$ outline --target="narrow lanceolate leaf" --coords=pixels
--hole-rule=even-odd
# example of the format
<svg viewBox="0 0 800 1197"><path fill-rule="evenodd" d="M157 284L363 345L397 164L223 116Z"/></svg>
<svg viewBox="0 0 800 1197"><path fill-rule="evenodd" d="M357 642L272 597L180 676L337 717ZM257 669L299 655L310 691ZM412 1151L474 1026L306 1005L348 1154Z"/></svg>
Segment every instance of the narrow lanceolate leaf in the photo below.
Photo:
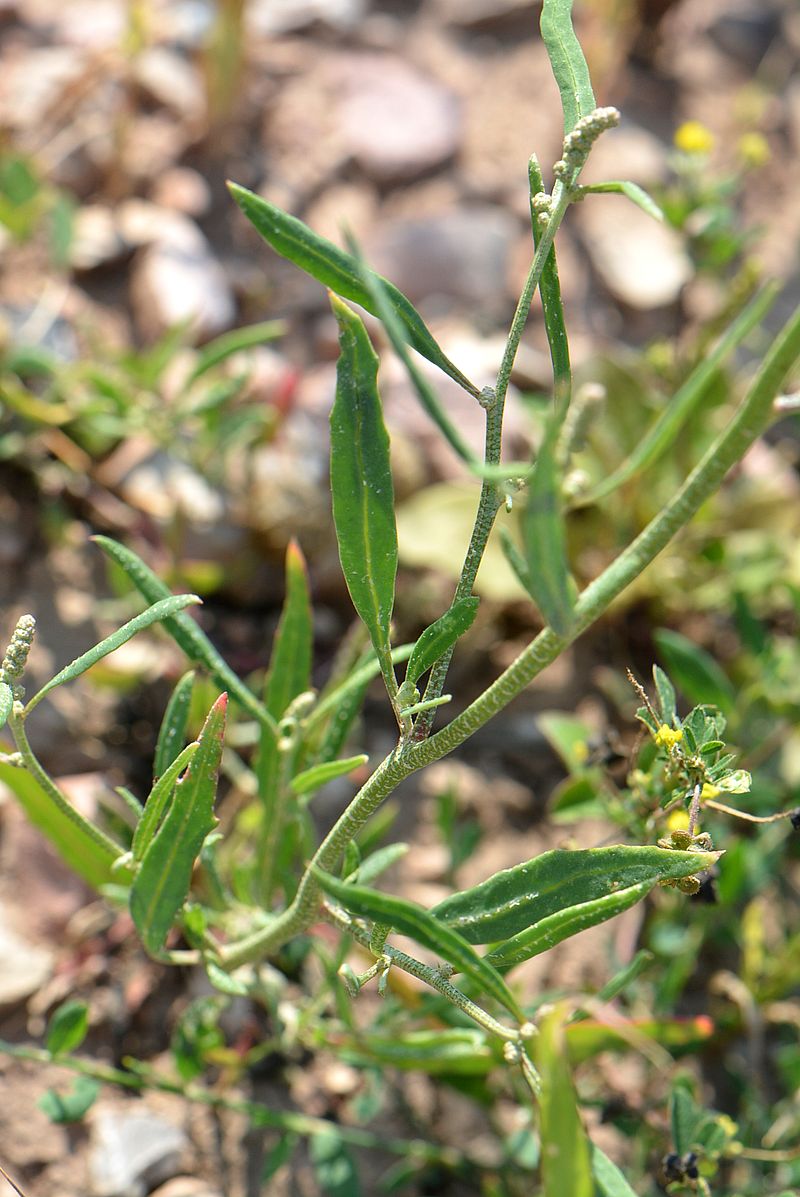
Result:
<svg viewBox="0 0 800 1197"><path fill-rule="evenodd" d="M70 1000L58 1007L51 1017L48 1024L45 1043L46 1050L55 1055L68 1053L77 1049L85 1038L88 1031L88 1008L85 1002Z"/></svg>
<svg viewBox="0 0 800 1197"><path fill-rule="evenodd" d="M122 875L111 870L121 851L110 841L106 844L88 833L80 820L71 818L66 810L60 809L35 777L25 769L0 762L0 779L19 802L29 822L41 831L71 870L95 890L114 881L119 882Z"/></svg>
<svg viewBox="0 0 800 1197"><path fill-rule="evenodd" d="M681 634L669 629L657 629L654 633L654 640L660 656L685 696L695 703L707 703L718 707L724 714L731 714L735 700L734 688L722 669L713 657L703 649Z"/></svg>
<svg viewBox="0 0 800 1197"><path fill-rule="evenodd" d="M437 920L428 911L412 902L365 887L345 883L316 869L315 874L322 888L339 902L345 909L358 916L372 919L376 923L387 925L441 956L478 984L516 1017L522 1017L518 1004L500 975L476 953L462 936Z"/></svg>
<svg viewBox="0 0 800 1197"><path fill-rule="evenodd" d="M415 645L408 663L405 680L415 683L471 626L476 616L480 599L475 596L470 596L457 601L438 619L422 632Z"/></svg>
<svg viewBox="0 0 800 1197"><path fill-rule="evenodd" d="M589 1140L579 1115L566 1046L565 1023L568 1013L565 1004L554 1008L539 1023L539 1034L535 1041L535 1060L541 1079L541 1092L539 1100L540 1118L542 1197L594 1197Z"/></svg>
<svg viewBox="0 0 800 1197"><path fill-rule="evenodd" d="M199 597L192 595L171 595L167 598L161 599L68 665L57 674L29 701L26 707L26 716L50 692L59 685L69 682L85 672L100 660L124 644L140 631L158 621L166 621L187 606L201 603Z"/></svg>
<svg viewBox="0 0 800 1197"><path fill-rule="evenodd" d="M367 628L388 685L393 678L390 641L390 628L397 563L397 536L394 511L394 496L389 454L389 438L384 425L377 385L378 362L361 319L334 295L331 302L340 328L340 355L337 367L336 397L331 414L331 483L334 520L343 572L355 609Z"/></svg>
<svg viewBox="0 0 800 1197"><path fill-rule="evenodd" d="M286 591L281 616L273 643L269 667L265 681L263 699L266 709L276 722L280 720L293 700L309 688L310 682L313 632L309 584L305 560L297 543L293 538L287 549L285 567ZM256 768L261 798L268 803L274 798L278 778L279 760L277 740L267 730L261 737Z"/></svg>
<svg viewBox="0 0 800 1197"><path fill-rule="evenodd" d="M10 686L4 682L0 682L0 729L5 726L13 706L13 692Z"/></svg>
<svg viewBox="0 0 800 1197"><path fill-rule="evenodd" d="M198 747L183 777L176 787L171 805L158 831L148 846L131 890L130 912L145 947L155 957L161 952L168 933L189 891L194 864L206 837L216 824L213 808L222 749L227 697L224 693L212 707L198 739Z"/></svg>
<svg viewBox="0 0 800 1197"><path fill-rule="evenodd" d="M541 32L559 90L564 116L564 128L565 134L570 132L580 118L592 112L596 106L587 64L572 25L572 0L543 0L540 24Z"/></svg>
<svg viewBox="0 0 800 1197"><path fill-rule="evenodd" d="M620 1170L595 1144L591 1144L591 1169L597 1192L597 1197L638 1197Z"/></svg>
<svg viewBox="0 0 800 1197"><path fill-rule="evenodd" d="M554 412L548 424L528 489L523 519L523 535L528 578L532 595L547 623L559 635L567 635L571 627L574 602L574 589L567 562L565 526L560 487L560 472L556 458L556 444L564 413L563 404L560 411Z"/></svg>
<svg viewBox="0 0 800 1197"><path fill-rule="evenodd" d="M538 921L528 928L492 949L485 958L498 968L507 969L547 950L567 938L618 915L635 904L647 895L653 887L653 882L645 881L593 900L572 905Z"/></svg>
<svg viewBox="0 0 800 1197"><path fill-rule="evenodd" d="M664 215L661 209L648 193L640 186L630 181L624 180L615 180L580 187L580 194L595 194L608 193L624 195L647 214L657 221L663 221Z"/></svg>
<svg viewBox="0 0 800 1197"><path fill-rule="evenodd" d="M153 765L153 776L159 779L180 753L185 743L193 687L195 676L194 671L189 671L180 678L171 695L159 731Z"/></svg>
<svg viewBox="0 0 800 1197"><path fill-rule="evenodd" d="M571 370L568 339L561 295L556 258L555 246L552 245L541 275L539 287L546 332L551 358L556 394L563 394L571 384ZM537 158L534 154L529 161L529 186L531 205L531 219L534 244L537 248L543 231L538 218L538 213L534 211L533 197L544 190L543 175Z"/></svg>
<svg viewBox="0 0 800 1197"><path fill-rule="evenodd" d="M434 907L430 915L451 927L471 944L493 943L511 938L543 919L580 904L595 901L630 887L645 883L653 886L660 881L688 876L709 868L721 853L672 851L651 846L613 846L583 850L554 850L494 875L471 889L456 893Z"/></svg>
<svg viewBox="0 0 800 1197"><path fill-rule="evenodd" d="M261 197L234 183L228 183L232 196L259 233L280 255L292 262L325 286L344 298L355 302L374 315L378 315L372 295L364 283L360 265L352 256L317 234L301 221L271 204ZM410 345L476 398L480 392L445 355L411 303L393 284L379 276L375 276L379 280Z"/></svg>
<svg viewBox="0 0 800 1197"><path fill-rule="evenodd" d="M181 774L187 768L199 747L199 742L195 741L184 748L157 779L146 801L134 833L131 850L135 861L142 859L163 818Z"/></svg>
<svg viewBox="0 0 800 1197"><path fill-rule="evenodd" d="M327 783L351 772L368 761L368 755L361 754L350 758L326 762L313 766L294 777L291 782L291 790L298 795L313 793Z"/></svg>
<svg viewBox="0 0 800 1197"><path fill-rule="evenodd" d="M286 325L281 321L270 321L252 325L223 334L212 341L198 353L196 364L183 389L188 390L197 379L235 354L277 338L285 331Z"/></svg>
<svg viewBox="0 0 800 1197"><path fill-rule="evenodd" d="M216 684L226 691L239 705L277 737L277 726L273 718L256 697L230 668L195 622L182 612L163 620L164 627L191 661L204 666ZM171 596L169 589L133 551L108 537L97 535L92 538L109 557L122 568L137 590L151 603Z"/></svg>

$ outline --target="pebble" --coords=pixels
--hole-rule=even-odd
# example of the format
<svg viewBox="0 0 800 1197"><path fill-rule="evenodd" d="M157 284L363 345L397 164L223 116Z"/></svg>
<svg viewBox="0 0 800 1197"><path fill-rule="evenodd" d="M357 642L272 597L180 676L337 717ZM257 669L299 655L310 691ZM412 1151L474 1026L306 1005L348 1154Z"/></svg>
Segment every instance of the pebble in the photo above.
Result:
<svg viewBox="0 0 800 1197"><path fill-rule="evenodd" d="M188 167L176 166L167 170L154 181L150 198L156 206L176 211L191 217L199 217L207 212L211 203L211 191L208 183L199 172Z"/></svg>
<svg viewBox="0 0 800 1197"><path fill-rule="evenodd" d="M532 32L537 25L530 0L435 0L435 10L439 18L454 26L471 31L484 33L501 32L521 20L529 25Z"/></svg>
<svg viewBox="0 0 800 1197"><path fill-rule="evenodd" d="M149 1112L130 1113L97 1105L92 1122L92 1139L89 1163L95 1197L142 1197L180 1171L183 1156L188 1147L188 1141L182 1130Z"/></svg>
<svg viewBox="0 0 800 1197"><path fill-rule="evenodd" d="M151 1197L222 1197L220 1191L212 1187L206 1182L198 1178L190 1176L182 1176L174 1178L151 1192Z"/></svg>
<svg viewBox="0 0 800 1197"><path fill-rule="evenodd" d="M211 337L231 327L236 317L236 306L228 280L206 239L194 223L184 216L138 201L130 201L119 214L120 227L129 240L145 245L134 262L131 274L130 290L135 319L141 334L148 340L155 339L178 323L187 322L198 340Z"/></svg>
<svg viewBox="0 0 800 1197"><path fill-rule="evenodd" d="M97 268L118 260L125 255L127 247L124 239L119 232L113 211L109 207L99 204L89 204L78 208L74 218L73 235L70 247L70 263L76 271L88 272Z"/></svg>
<svg viewBox="0 0 800 1197"><path fill-rule="evenodd" d="M605 131L595 144L580 178L581 184L590 184L613 180L630 180L646 188L664 182L669 174L668 154L664 142L644 128L626 121L622 126Z"/></svg>
<svg viewBox="0 0 800 1197"><path fill-rule="evenodd" d="M510 258L518 227L516 220L505 209L492 205L477 206L385 223L367 244L366 255L372 266L387 277L415 303L431 296L444 296L489 315L504 315L510 298L509 285Z"/></svg>
<svg viewBox="0 0 800 1197"><path fill-rule="evenodd" d="M54 953L44 946L31 942L16 932L11 925L11 916L4 904L0 904L0 1009L6 1010L24 1002L49 980L53 970L55 958Z"/></svg>
<svg viewBox="0 0 800 1197"><path fill-rule="evenodd" d="M139 86L149 97L188 121L194 121L202 117L205 109L205 95L201 78L191 62L183 55L162 46L153 46L136 56L134 64L134 77Z"/></svg>
<svg viewBox="0 0 800 1197"><path fill-rule="evenodd" d="M87 59L84 52L69 46L53 46L39 49L26 49L25 53L7 62L0 78L0 124L19 130L32 130L44 122L68 88L75 85L87 71Z"/></svg>
<svg viewBox="0 0 800 1197"><path fill-rule="evenodd" d="M646 311L671 304L677 300L683 287L693 275L693 267L678 233L655 220L622 196L590 196L578 209L576 216L592 264L608 289L616 299L634 309Z"/></svg>
<svg viewBox="0 0 800 1197"><path fill-rule="evenodd" d="M344 61L341 81L342 95L337 112L338 131L345 151L373 181L383 184L409 181L445 164L454 157L460 145L462 126L458 99L449 89L400 59L390 55L364 55Z"/></svg>
<svg viewBox="0 0 800 1197"><path fill-rule="evenodd" d="M248 37L302 32L316 23L334 30L345 31L357 28L366 14L366 0L250 0L246 10L246 32Z"/></svg>

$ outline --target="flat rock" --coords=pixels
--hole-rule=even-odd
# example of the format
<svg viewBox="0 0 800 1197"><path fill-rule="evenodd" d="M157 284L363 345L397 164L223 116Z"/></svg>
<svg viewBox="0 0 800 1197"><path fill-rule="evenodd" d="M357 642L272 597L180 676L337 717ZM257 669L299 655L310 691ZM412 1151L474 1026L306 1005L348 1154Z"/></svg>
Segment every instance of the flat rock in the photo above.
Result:
<svg viewBox="0 0 800 1197"><path fill-rule="evenodd" d="M621 196L589 196L576 212L590 261L613 297L632 308L646 311L674 303L693 274L693 267L678 233L655 220Z"/></svg>
<svg viewBox="0 0 800 1197"><path fill-rule="evenodd" d="M188 1141L182 1130L148 1111L129 1113L98 1105L93 1115L90 1169L95 1197L142 1197L180 1171Z"/></svg>
<svg viewBox="0 0 800 1197"><path fill-rule="evenodd" d="M366 13L366 0L251 0L246 9L246 31L249 36L264 36L300 32L316 24L337 30L347 30L355 28L363 19Z"/></svg>
<svg viewBox="0 0 800 1197"><path fill-rule="evenodd" d="M461 136L461 119L458 99L449 89L400 59L390 55L363 55L344 62L341 81L341 97L337 112L338 131L345 151L374 181L384 184L413 179L447 163L458 152Z"/></svg>
<svg viewBox="0 0 800 1197"><path fill-rule="evenodd" d="M415 302L434 296L443 296L478 309L483 313L504 313L510 297L509 284L510 257L518 228L516 220L505 209L492 205L477 205L472 207L390 222L381 227L374 238L367 242L366 256L372 265L391 280Z"/></svg>
<svg viewBox="0 0 800 1197"><path fill-rule="evenodd" d="M8 909L0 903L0 1009L9 1009L27 1000L50 978L54 965L54 953L44 946L27 940L12 927Z"/></svg>

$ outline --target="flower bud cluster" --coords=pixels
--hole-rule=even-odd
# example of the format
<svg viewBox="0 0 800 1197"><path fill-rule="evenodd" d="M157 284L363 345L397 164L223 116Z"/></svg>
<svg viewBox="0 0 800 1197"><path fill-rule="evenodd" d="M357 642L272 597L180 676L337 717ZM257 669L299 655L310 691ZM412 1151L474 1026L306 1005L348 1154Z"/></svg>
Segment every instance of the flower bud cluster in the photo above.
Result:
<svg viewBox="0 0 800 1197"><path fill-rule="evenodd" d="M581 118L564 140L561 159L554 164L554 176L562 182L569 182L573 180L577 171L582 168L594 143L603 131L617 125L620 119L620 112L615 107L600 107Z"/></svg>
<svg viewBox="0 0 800 1197"><path fill-rule="evenodd" d="M35 631L35 618L28 614L20 617L14 630L11 641L0 666L0 681L10 684L19 679L23 672L33 640Z"/></svg>

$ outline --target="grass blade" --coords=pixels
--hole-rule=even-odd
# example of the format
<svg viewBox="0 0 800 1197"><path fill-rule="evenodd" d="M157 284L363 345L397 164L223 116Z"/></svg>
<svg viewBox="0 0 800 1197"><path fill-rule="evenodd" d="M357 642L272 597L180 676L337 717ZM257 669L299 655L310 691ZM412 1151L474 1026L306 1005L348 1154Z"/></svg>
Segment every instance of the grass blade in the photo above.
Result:
<svg viewBox="0 0 800 1197"><path fill-rule="evenodd" d="M234 183L228 183L229 190L242 211L259 233L279 254L295 264L335 293L360 305L374 315L378 315L370 291L364 284L359 264L352 256L317 234L301 221L271 204L261 197ZM479 391L445 355L409 300L387 280L375 274L385 292L398 319L404 327L408 343L473 396L477 398Z"/></svg>
<svg viewBox="0 0 800 1197"><path fill-rule="evenodd" d="M185 614L180 613L164 620L164 627L191 661L205 667L214 682L226 691L248 713L277 737L277 726L274 719L256 697L230 668L195 622ZM108 537L97 535L92 538L108 556L120 566L140 593L151 603L170 596L169 589L132 550Z"/></svg>
<svg viewBox="0 0 800 1197"><path fill-rule="evenodd" d="M365 754L360 754L349 758L321 763L313 766L294 777L291 782L291 789L297 796L315 792L329 782L347 774L367 763L369 757Z"/></svg>
<svg viewBox="0 0 800 1197"><path fill-rule="evenodd" d="M161 599L61 670L27 703L25 710L26 717L39 703L45 696L58 686L67 683L85 672L100 660L124 644L140 631L158 621L166 621L187 606L195 604L200 604L201 600L196 595L171 595L167 598Z"/></svg>
<svg viewBox="0 0 800 1197"><path fill-rule="evenodd" d="M656 202L642 187L628 180L614 180L580 187L578 192L582 195L610 193L624 195L648 215L659 222L663 222L664 218L663 212Z"/></svg>
<svg viewBox="0 0 800 1197"><path fill-rule="evenodd" d="M556 445L566 409L566 395L563 400L557 396L557 407L551 415L529 485L522 524L524 547L530 591L545 620L558 635L568 635L572 622L575 592L567 561L565 528L560 487L560 474L556 454Z"/></svg>
<svg viewBox="0 0 800 1197"><path fill-rule="evenodd" d="M594 111L596 105L587 64L572 24L572 0L543 0L540 29L560 93L564 119L564 133L569 133L580 118Z"/></svg>
<svg viewBox="0 0 800 1197"><path fill-rule="evenodd" d="M198 739L198 747L183 777L176 787L172 803L159 829L148 846L130 892L130 913L147 952L157 957L163 948L166 938L189 891L194 865L206 837L216 824L213 809L223 738L228 695L223 694L213 705Z"/></svg>
<svg viewBox="0 0 800 1197"><path fill-rule="evenodd" d="M210 370L238 352L261 345L278 337L285 332L286 326L283 321L263 322L222 334L207 345L199 352L196 364L183 387L185 393L201 377Z"/></svg>
<svg viewBox="0 0 800 1197"><path fill-rule="evenodd" d="M180 776L190 763L199 746L197 741L186 746L170 763L156 781L146 801L135 830L132 842L132 853L135 860L141 860L158 828L165 810Z"/></svg>
<svg viewBox="0 0 800 1197"><path fill-rule="evenodd" d="M334 520L343 573L356 611L368 630L391 697L396 690L390 647L390 628L397 563L397 539L388 434L384 425L377 385L378 362L361 319L336 297L331 295L333 309L340 327L340 356L337 365L337 392L331 415L331 484Z"/></svg>
<svg viewBox="0 0 800 1197"><path fill-rule="evenodd" d="M539 1103L540 1117L542 1197L595 1197L591 1169L589 1140L580 1118L570 1070L564 1025L568 1014L566 1004L561 1004L550 1011L539 1021L539 1034L535 1042L535 1057L542 1085Z"/></svg>
<svg viewBox="0 0 800 1197"><path fill-rule="evenodd" d="M160 727L154 757L153 772L154 778L159 779L180 753L185 743L192 693L195 677L194 671L189 671L180 678L171 695Z"/></svg>

